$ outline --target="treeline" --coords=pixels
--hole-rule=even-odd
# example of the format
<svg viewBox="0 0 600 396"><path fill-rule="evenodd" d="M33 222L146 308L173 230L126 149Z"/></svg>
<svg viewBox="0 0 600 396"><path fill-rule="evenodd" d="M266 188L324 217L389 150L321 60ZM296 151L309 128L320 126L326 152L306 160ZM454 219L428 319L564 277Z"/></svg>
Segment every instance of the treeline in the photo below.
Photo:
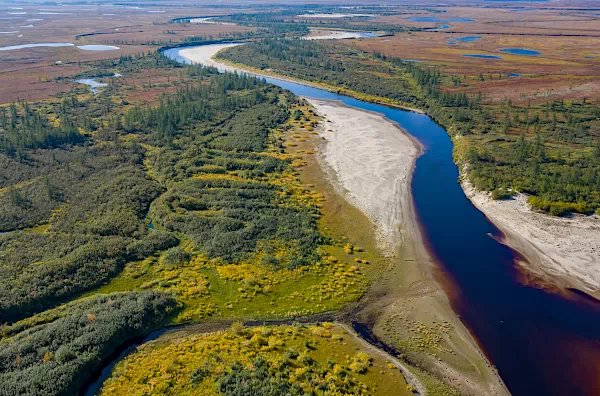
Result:
<svg viewBox="0 0 600 396"><path fill-rule="evenodd" d="M175 300L168 295L155 292L141 292L139 293L118 293L107 295L100 295L75 302L32 318L1 329L0 352L0 395L6 396L19 395L71 395L78 394L92 372L99 369L103 363L118 347L131 340L144 335L162 324L165 320L176 308Z"/></svg>
<svg viewBox="0 0 600 396"><path fill-rule="evenodd" d="M163 145L169 145L177 133L184 127L198 121L212 120L216 112L231 111L241 108L249 107L264 100L265 94L255 88L267 86L264 81L244 75L238 76L231 74L217 75L211 79L210 84L198 84L194 86L188 86L178 89L176 94L162 99L158 107L139 108L135 107L128 111L123 118L123 129L128 132L146 132L152 134L154 142ZM254 90L253 94L243 95L230 95L230 90L242 91L249 90Z"/></svg>
<svg viewBox="0 0 600 396"><path fill-rule="evenodd" d="M50 122L42 117L38 112L34 112L26 101L18 104L12 103L8 108L4 106L0 107L0 151L12 157L16 156L22 158L24 149L47 148L51 148L60 146L64 144L76 144L83 141L83 137L79 132L76 124L68 119L60 119L60 126L56 127Z"/></svg>
<svg viewBox="0 0 600 396"><path fill-rule="evenodd" d="M346 89L370 100L378 98L407 106L421 108L453 134L463 136L470 143L461 145L457 158L468 163L467 171L473 184L479 189L490 191L512 189L539 197L530 201L535 208L557 214L569 212L589 213L600 208L600 170L599 139L596 122L600 107L588 101L575 102L551 101L547 103L517 106L507 99L500 104L486 104L482 94L470 95L455 85L456 77L442 74L437 68L425 67L397 58L367 53L345 45L301 40L279 39L266 39L261 41L231 48L220 54L223 59L303 79Z"/></svg>
<svg viewBox="0 0 600 396"><path fill-rule="evenodd" d="M224 59L249 65L259 69L271 69L282 74L289 74L301 79L342 87L351 90L389 98L396 101L415 106L420 103L419 99L410 89L408 81L403 79L387 79L370 72L388 72L390 66L380 67L376 65L365 65L356 60L351 56L357 51L339 46L335 46L336 56L330 56L331 49L324 44L308 40L274 39L267 39L234 47L218 54Z"/></svg>
<svg viewBox="0 0 600 396"><path fill-rule="evenodd" d="M336 29L345 29L359 31L384 31L390 33L412 31L421 31L421 28L409 27L396 24L389 24L370 21L374 18L362 16L347 18L325 18L303 17L299 15L310 14L315 8L309 9L289 8L284 10L276 12L234 14L229 16L218 17L222 21L234 22L241 25L252 26L257 26L269 29L271 34L291 33L291 36L297 37L301 35L309 34L309 27ZM323 9L323 13L334 12L340 12L341 10L333 8ZM380 10L376 14L382 14Z"/></svg>

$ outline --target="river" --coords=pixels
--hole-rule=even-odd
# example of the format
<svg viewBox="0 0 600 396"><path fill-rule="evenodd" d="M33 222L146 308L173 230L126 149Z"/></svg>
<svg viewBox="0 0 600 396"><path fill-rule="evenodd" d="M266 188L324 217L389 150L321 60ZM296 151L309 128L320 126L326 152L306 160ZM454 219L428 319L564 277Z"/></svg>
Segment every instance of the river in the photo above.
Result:
<svg viewBox="0 0 600 396"><path fill-rule="evenodd" d="M600 303L582 294L567 290L546 289L533 284L517 263L522 257L514 250L498 241L504 236L467 198L458 181L459 172L452 158L452 142L445 130L425 115L371 103L292 82L266 77L267 81L292 91L296 95L328 100L338 100L349 106L378 113L397 123L423 144L424 152L417 160L412 182L412 193L423 236L431 255L436 258L444 275L440 281L451 301L452 307L477 340L482 350L496 367L513 395L600 395ZM170 49L165 55L181 60L177 49Z"/></svg>

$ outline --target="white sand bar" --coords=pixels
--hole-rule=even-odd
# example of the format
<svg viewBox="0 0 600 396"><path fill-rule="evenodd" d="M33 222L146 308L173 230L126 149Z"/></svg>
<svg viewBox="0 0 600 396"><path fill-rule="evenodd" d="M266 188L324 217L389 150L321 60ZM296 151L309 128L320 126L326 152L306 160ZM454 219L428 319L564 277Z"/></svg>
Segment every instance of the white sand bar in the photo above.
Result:
<svg viewBox="0 0 600 396"><path fill-rule="evenodd" d="M596 216L588 216L576 215L572 217L562 218L532 211L527 202L527 195L519 194L510 200L492 200L488 193L477 192L467 183L462 183L466 193L475 206L480 210L506 234L508 244L519 251L529 259L530 263L527 269L544 277L549 277L561 285L587 291L597 296L600 291L600 218Z"/></svg>
<svg viewBox="0 0 600 396"><path fill-rule="evenodd" d="M420 147L394 123L378 114L345 106L338 102L307 99L320 115L325 117L320 133L326 140L319 157L322 167L331 174L331 179L343 195L355 206L365 213L376 224L379 234L378 240L387 253L402 242L408 221L407 214L412 209L410 183L415 160L420 152Z"/></svg>
<svg viewBox="0 0 600 396"><path fill-rule="evenodd" d="M213 56L218 52L224 49L240 45L239 43L233 43L229 44L223 44L207 45L180 49L179 54L183 57L194 63L201 64L207 66L212 66L217 68L221 71L238 72L243 72L243 70L222 63L213 59Z"/></svg>

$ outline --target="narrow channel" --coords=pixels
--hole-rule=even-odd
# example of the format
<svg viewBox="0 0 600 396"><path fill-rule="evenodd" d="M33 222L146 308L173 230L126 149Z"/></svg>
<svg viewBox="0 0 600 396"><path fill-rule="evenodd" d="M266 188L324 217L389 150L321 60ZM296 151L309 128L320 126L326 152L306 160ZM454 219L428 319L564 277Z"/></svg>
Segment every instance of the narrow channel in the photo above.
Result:
<svg viewBox="0 0 600 396"><path fill-rule="evenodd" d="M600 395L600 304L573 291L545 289L530 282L519 268L518 261L524 259L514 250L501 243L503 235L466 197L458 181L459 173L452 157L452 142L446 131L427 116L363 101L296 83L266 77L268 82L281 86L297 95L327 100L338 100L349 106L378 113L397 123L423 144L424 152L417 160L412 182L412 193L423 236L430 252L438 261L442 275L439 280L449 297L453 308L475 337L484 352L497 369L513 395ZM177 61L183 61L176 48L164 53Z"/></svg>

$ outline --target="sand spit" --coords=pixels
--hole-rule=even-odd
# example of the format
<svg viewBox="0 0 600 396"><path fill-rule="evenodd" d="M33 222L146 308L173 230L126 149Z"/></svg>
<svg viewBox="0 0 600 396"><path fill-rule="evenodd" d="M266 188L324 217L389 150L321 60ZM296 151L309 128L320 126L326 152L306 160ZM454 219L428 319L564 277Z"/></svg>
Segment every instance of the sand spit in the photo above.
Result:
<svg viewBox="0 0 600 396"><path fill-rule="evenodd" d="M405 239L406 221L403 208L409 207L411 198L410 183L415 160L420 152L420 146L397 126L380 115L349 107L334 102L312 99L307 99L317 112L326 118L320 133L326 142L319 156L322 167L330 173L331 179L342 194L355 206L365 213L376 225L379 233L378 240L385 252L390 253Z"/></svg>
<svg viewBox="0 0 600 396"><path fill-rule="evenodd" d="M526 194L519 194L509 200L492 200L489 194L477 191L467 182L462 183L467 196L479 210L483 212L506 236L506 243L520 252L532 262L525 268L544 278L549 278L564 287L573 287L600 296L600 218L596 216L586 216L576 215L565 219L533 211L528 204Z"/></svg>
<svg viewBox="0 0 600 396"><path fill-rule="evenodd" d="M200 46L181 49L179 53L182 57L193 63L201 64L207 66L212 66L217 68L221 71L238 72L243 72L243 70L222 63L213 59L213 56L218 52L224 49L240 45L239 43L232 43L228 44L220 44Z"/></svg>

